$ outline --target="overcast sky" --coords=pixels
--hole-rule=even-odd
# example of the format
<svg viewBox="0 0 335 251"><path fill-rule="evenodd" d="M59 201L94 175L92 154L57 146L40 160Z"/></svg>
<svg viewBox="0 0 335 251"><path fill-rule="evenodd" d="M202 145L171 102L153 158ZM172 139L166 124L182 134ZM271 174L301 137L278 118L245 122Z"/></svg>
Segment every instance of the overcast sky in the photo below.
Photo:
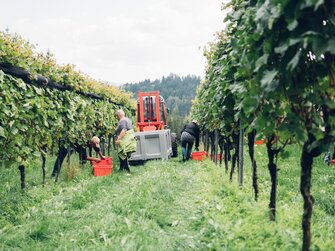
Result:
<svg viewBox="0 0 335 251"><path fill-rule="evenodd" d="M54 55L59 64L75 64L77 69L98 80L106 81L117 85L129 82L138 82L145 79L159 79L172 73L183 75L194 74L203 77L205 66L205 59L203 55L203 47L215 38L214 34L224 28L223 22L224 14L221 10L223 0L81 0L59 0L55 1L39 0L24 1L20 0L0 0L1 11L0 18L0 31L8 28L11 33L18 33L31 42L37 45L37 51L46 52L48 48Z"/></svg>

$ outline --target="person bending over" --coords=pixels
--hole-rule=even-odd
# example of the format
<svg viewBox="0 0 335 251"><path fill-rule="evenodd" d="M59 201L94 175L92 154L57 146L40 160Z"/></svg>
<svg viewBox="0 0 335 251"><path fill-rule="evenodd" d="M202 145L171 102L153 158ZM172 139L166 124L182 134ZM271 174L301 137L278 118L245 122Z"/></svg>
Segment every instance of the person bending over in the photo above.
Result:
<svg viewBox="0 0 335 251"><path fill-rule="evenodd" d="M196 151L198 151L199 145L200 131L197 120L192 120L192 122L188 124L185 125L181 133L182 154L182 159L184 162L190 159L191 154L193 145L195 141L195 147Z"/></svg>
<svg viewBox="0 0 335 251"><path fill-rule="evenodd" d="M106 157L102 155L100 148L100 139L96 136L95 136L86 144L88 145L80 145L76 143L75 144L71 144L71 148L72 148L77 152L79 153L81 163L85 163L87 159L88 160L98 161L105 158ZM53 168L52 177L56 176L58 172L61 168L63 162L68 152L67 147L66 149L64 145L60 145L58 155ZM88 157L87 154L86 149L88 146L93 148L97 154L100 158Z"/></svg>

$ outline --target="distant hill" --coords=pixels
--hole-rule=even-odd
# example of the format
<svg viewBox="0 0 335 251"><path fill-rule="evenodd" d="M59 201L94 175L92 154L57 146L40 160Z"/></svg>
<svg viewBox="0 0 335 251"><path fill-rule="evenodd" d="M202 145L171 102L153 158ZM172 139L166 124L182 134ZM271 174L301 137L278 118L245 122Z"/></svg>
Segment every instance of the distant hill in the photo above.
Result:
<svg viewBox="0 0 335 251"><path fill-rule="evenodd" d="M128 91L132 93L135 99L138 91L160 91L161 96L163 97L165 101L166 107L168 107L172 113L177 112L181 117L185 117L189 114L192 102L195 96L197 87L200 83L200 77L193 75L189 75L185 77L180 76L175 74L171 74L167 77L162 77L161 81L157 79L153 81L148 79L137 83L128 83L121 86L121 89Z"/></svg>

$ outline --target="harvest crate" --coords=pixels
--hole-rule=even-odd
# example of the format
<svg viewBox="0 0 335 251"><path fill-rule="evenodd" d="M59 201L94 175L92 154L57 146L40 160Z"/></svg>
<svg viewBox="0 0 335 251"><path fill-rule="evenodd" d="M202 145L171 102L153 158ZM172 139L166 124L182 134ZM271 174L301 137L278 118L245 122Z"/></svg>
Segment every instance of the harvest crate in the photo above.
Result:
<svg viewBox="0 0 335 251"><path fill-rule="evenodd" d="M93 170L94 176L104 176L108 175L112 173L112 159L110 156L109 158L103 159L100 161L92 161Z"/></svg>
<svg viewBox="0 0 335 251"><path fill-rule="evenodd" d="M204 160L207 154L207 152L205 151L200 151L198 152L192 152L192 160Z"/></svg>
<svg viewBox="0 0 335 251"><path fill-rule="evenodd" d="M262 140L256 140L255 143L257 145L263 145L264 144L264 140L260 139Z"/></svg>

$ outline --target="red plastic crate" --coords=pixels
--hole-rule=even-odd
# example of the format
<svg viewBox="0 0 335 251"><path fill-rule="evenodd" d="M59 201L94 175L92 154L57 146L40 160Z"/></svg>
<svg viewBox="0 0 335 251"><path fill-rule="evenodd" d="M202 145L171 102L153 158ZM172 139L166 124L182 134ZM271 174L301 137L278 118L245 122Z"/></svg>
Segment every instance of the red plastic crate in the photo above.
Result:
<svg viewBox="0 0 335 251"><path fill-rule="evenodd" d="M257 145L263 145L264 144L264 140L260 139L262 140L256 140L255 143Z"/></svg>
<svg viewBox="0 0 335 251"><path fill-rule="evenodd" d="M335 159L331 160L331 163L334 164L335 164Z"/></svg>
<svg viewBox="0 0 335 251"><path fill-rule="evenodd" d="M205 158L207 154L207 152L205 151L201 151L197 152L192 152L192 160L200 160L200 161L205 159Z"/></svg>
<svg viewBox="0 0 335 251"><path fill-rule="evenodd" d="M113 168L112 162L112 158L110 157L108 158L103 159L100 161L92 161L93 170L94 176L104 176L108 175L112 173L112 166Z"/></svg>

